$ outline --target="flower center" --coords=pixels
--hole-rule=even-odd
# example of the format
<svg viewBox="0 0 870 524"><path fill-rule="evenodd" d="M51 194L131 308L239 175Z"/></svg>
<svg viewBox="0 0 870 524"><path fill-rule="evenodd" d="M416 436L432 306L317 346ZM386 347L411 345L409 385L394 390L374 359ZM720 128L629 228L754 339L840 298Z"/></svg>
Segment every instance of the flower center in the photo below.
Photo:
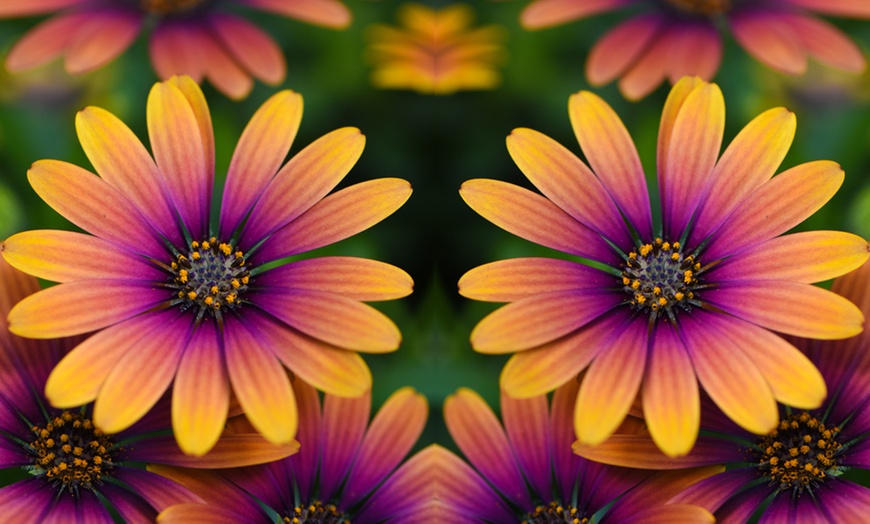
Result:
<svg viewBox="0 0 870 524"><path fill-rule="evenodd" d="M201 242L193 241L187 254L178 254L175 262L170 265L174 279L170 287L176 291L176 298L172 304L180 304L182 310L194 309L199 322L207 312L219 320L225 310L238 308L241 304L240 296L248 289L250 277L242 251L235 251L230 244L219 242L216 237Z"/></svg>
<svg viewBox="0 0 870 524"><path fill-rule="evenodd" d="M140 5L143 10L149 12L162 16L168 14L188 12L192 10L205 2L207 0L140 0Z"/></svg>
<svg viewBox="0 0 870 524"><path fill-rule="evenodd" d="M700 286L698 276L701 266L692 255L684 256L679 242L664 242L658 237L654 243L644 245L629 254L623 267L622 278L623 289L631 298L629 302L633 310L648 313L653 320L666 313L670 319L674 319L674 311L677 307L690 312L692 305L699 305L697 290Z"/></svg>
<svg viewBox="0 0 870 524"><path fill-rule="evenodd" d="M546 506L542 505L536 507L534 512L529 513L521 522L521 524L586 524L590 519L581 516L580 512L575 508L571 506L564 506L555 501Z"/></svg>
<svg viewBox="0 0 870 524"><path fill-rule="evenodd" d="M65 489L76 495L80 488L91 489L103 479L112 468L112 443L108 436L94 426L90 419L81 414L64 411L44 426L33 426L31 430L35 439L30 444L28 450L31 454L31 466L28 468L32 474L44 478L61 492Z"/></svg>
<svg viewBox="0 0 870 524"><path fill-rule="evenodd" d="M730 0L664 0L668 5L672 6L678 10L687 13L696 15L711 16L722 14L730 10L732 6Z"/></svg>
<svg viewBox="0 0 870 524"><path fill-rule="evenodd" d="M317 500L306 506L295 506L292 516L284 516L283 522L289 524L351 524L351 521L346 518L343 512L339 510L335 505L329 504L323 504Z"/></svg>
<svg viewBox="0 0 870 524"><path fill-rule="evenodd" d="M838 427L829 428L816 418L804 412L799 414L792 414L788 419L782 420L777 428L758 441L758 449L754 451L762 474L770 479L772 485L779 485L779 490L795 489L799 492L819 486L831 474L837 475L841 445L836 438L840 431Z"/></svg>

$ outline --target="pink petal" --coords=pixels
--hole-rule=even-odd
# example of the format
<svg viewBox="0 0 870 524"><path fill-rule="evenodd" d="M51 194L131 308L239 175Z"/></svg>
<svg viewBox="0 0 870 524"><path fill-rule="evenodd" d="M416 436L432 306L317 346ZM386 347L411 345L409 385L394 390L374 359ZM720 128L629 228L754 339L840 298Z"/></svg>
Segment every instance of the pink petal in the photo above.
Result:
<svg viewBox="0 0 870 524"><path fill-rule="evenodd" d="M89 2L91 0L5 0L0 7L0 18L8 18L30 16L46 13Z"/></svg>
<svg viewBox="0 0 870 524"><path fill-rule="evenodd" d="M377 301L401 298L411 293L413 288L413 281L407 273L399 268L379 261L353 257L332 256L301 260L267 271L257 276L257 285L266 288L317 290L341 295L359 301Z"/></svg>
<svg viewBox="0 0 870 524"><path fill-rule="evenodd" d="M622 75L618 82L618 87L621 93L629 100L640 100L649 94L665 81L672 56L673 45L672 40L675 35L670 26L664 26L636 61Z"/></svg>
<svg viewBox="0 0 870 524"><path fill-rule="evenodd" d="M855 73L861 73L866 68L866 61L860 48L845 34L835 26L815 17L789 13L784 13L779 15L791 25L794 31L809 54L821 62L831 66Z"/></svg>
<svg viewBox="0 0 870 524"><path fill-rule="evenodd" d="M596 42L590 51L586 64L586 75L590 84L600 86L608 83L617 78L632 66L641 56L644 51L650 47L662 28L662 18L655 15L646 15L632 18L618 25L612 29Z"/></svg>
<svg viewBox="0 0 870 524"><path fill-rule="evenodd" d="M198 32L189 30L189 24L173 22L164 20L154 28L149 40L149 55L159 78L168 79L175 75L188 75L197 83L201 82L205 72L205 67L202 58L203 54L200 49Z"/></svg>
<svg viewBox="0 0 870 524"><path fill-rule="evenodd" d="M13 45L6 58L6 67L11 72L17 72L43 65L60 56L74 38L77 29L90 19L91 13L70 13L53 17L38 25L28 32ZM0 17L8 5L4 2L3 6L0 6ZM77 1L75 0L53 0L57 1ZM19 0L13 0L13 4Z"/></svg>
<svg viewBox="0 0 870 524"><path fill-rule="evenodd" d="M348 8L340 0L309 0L288 2L284 0L241 0L247 5L306 22L333 28L345 28L350 24L352 16Z"/></svg>
<svg viewBox="0 0 870 524"><path fill-rule="evenodd" d="M444 403L444 419L453 440L472 465L494 486L510 500L523 507L529 506L531 501L519 467L514 458L513 453L504 431L496 416L480 395L468 388L460 388L455 394L448 396Z"/></svg>
<svg viewBox="0 0 870 524"><path fill-rule="evenodd" d="M269 84L277 84L282 82L286 73L285 59L281 50L274 40L255 25L242 18L222 13L216 13L208 17L213 33L221 43L231 54L235 60L251 73L255 77Z"/></svg>
<svg viewBox="0 0 870 524"><path fill-rule="evenodd" d="M192 31L197 31L199 55L203 65L205 76L219 91L234 99L243 99L249 94L253 86L253 82L251 78L232 57L229 52L215 36L208 32L206 28L197 26L188 28Z"/></svg>
<svg viewBox="0 0 870 524"><path fill-rule="evenodd" d="M714 24L704 21L699 23L683 23L674 28L671 40L672 44L672 59L667 68L667 74L670 81L675 84L681 77L689 75L697 76L706 81L711 80L716 73L720 65L723 51L723 44L718 30Z"/></svg>
<svg viewBox="0 0 870 524"><path fill-rule="evenodd" d="M514 399L502 392L501 401L502 417L507 434L517 460L533 489L542 499L552 495L550 444L551 438L549 423L549 411L546 394L526 399Z"/></svg>
<svg viewBox="0 0 870 524"><path fill-rule="evenodd" d="M498 302L510 302L540 294L575 290L614 287L616 276L589 266L566 260L534 257L502 260L482 265L469 271L460 278L458 285L460 294L471 299Z"/></svg>
<svg viewBox="0 0 870 524"><path fill-rule="evenodd" d="M870 7L867 3L853 0L784 0L788 3L826 14L837 16L861 18L866 18L870 17Z"/></svg>
<svg viewBox="0 0 870 524"><path fill-rule="evenodd" d="M633 0L535 0L528 5L521 14L520 20L523 26L529 29L538 29L571 21L616 9L631 2Z"/></svg>
<svg viewBox="0 0 870 524"><path fill-rule="evenodd" d="M371 405L371 395L369 390L361 396L349 398L330 395L325 396L321 429L318 446L321 445L320 497L326 500L333 496L340 484L344 481L357 454L368 424Z"/></svg>
<svg viewBox="0 0 870 524"><path fill-rule="evenodd" d="M135 12L124 10L108 10L89 14L88 20L77 28L65 51L65 66L68 72L75 74L84 73L93 70L106 64L118 56L134 42L139 33L143 20L143 16Z"/></svg>
<svg viewBox="0 0 870 524"><path fill-rule="evenodd" d="M738 12L728 18L733 36L743 48L761 62L770 67L791 74L801 74L806 71L807 63L807 51L795 29L777 12L769 12L757 10L752 10L744 12Z"/></svg>

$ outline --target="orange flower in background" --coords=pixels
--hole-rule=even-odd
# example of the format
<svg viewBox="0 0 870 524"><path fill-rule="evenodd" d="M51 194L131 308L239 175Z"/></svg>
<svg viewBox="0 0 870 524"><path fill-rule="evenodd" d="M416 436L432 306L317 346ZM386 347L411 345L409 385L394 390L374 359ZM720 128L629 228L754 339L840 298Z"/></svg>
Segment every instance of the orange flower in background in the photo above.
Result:
<svg viewBox="0 0 870 524"><path fill-rule="evenodd" d="M636 8L637 15L610 30L592 47L586 65L587 78L592 85L603 85L618 79L619 90L629 99L642 99L666 79L673 83L686 74L710 80L718 70L723 50L720 27L726 27L740 46L766 66L790 74L803 74L811 57L829 66L855 72L864 71L866 62L859 47L837 28L815 16L814 13L866 19L870 17L870 2L865 0L533 0L521 14L521 24L529 29L540 29L623 8Z"/></svg>
<svg viewBox="0 0 870 524"><path fill-rule="evenodd" d="M223 8L228 5L241 5L331 28L344 28L350 24L351 14L341 0L87 0L3 0L0 4L0 19L48 14L56 15L35 27L13 46L6 60L6 68L15 72L37 67L63 55L67 72L75 74L88 72L107 64L130 47L144 27L154 24L149 39L149 53L156 72L163 80L183 73L199 82L206 78L220 91L233 98L245 98L253 87L252 77L270 84L280 84L286 75L286 63L281 49L271 37L253 24Z"/></svg>
<svg viewBox="0 0 870 524"><path fill-rule="evenodd" d="M421 93L446 95L461 90L493 89L501 82L501 76L495 68L505 59L502 44L504 37L502 28L494 25L471 29L474 13L468 5L457 4L436 10L420 4L409 3L400 7L397 17L402 28L379 25L370 27L370 59L375 65L371 82L377 87L385 89L410 89Z"/></svg>

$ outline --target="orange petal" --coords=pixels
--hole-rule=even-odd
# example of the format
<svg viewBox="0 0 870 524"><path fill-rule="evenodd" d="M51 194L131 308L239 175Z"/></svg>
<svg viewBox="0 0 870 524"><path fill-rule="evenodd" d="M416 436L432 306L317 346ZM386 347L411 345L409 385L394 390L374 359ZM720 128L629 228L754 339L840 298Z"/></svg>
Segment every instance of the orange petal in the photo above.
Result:
<svg viewBox="0 0 870 524"><path fill-rule="evenodd" d="M765 281L735 281L724 283L717 289L708 291L704 294L704 300L733 315L772 330L801 337L821 339L838 339L854 336L863 330L864 317L860 310L851 302L830 291L811 285L794 282L769 280Z"/></svg>
<svg viewBox="0 0 870 524"><path fill-rule="evenodd" d="M43 290L19 302L11 311L8 318L10 331L21 336L44 339L77 335L97 330L128 319L165 303L170 298L164 289L156 289L149 283L129 282L125 280L85 280L65 283Z"/></svg>
<svg viewBox="0 0 870 524"><path fill-rule="evenodd" d="M788 21L808 53L821 62L827 65L855 73L862 73L866 66L866 61L860 48L845 34L835 26L818 18L794 13L783 13L778 15Z"/></svg>
<svg viewBox="0 0 870 524"><path fill-rule="evenodd" d="M290 383L282 365L272 353L271 347L279 341L263 335L259 328L260 321L255 325L240 321L230 322L227 317L224 336L226 362L233 391L244 411L246 416L257 430L269 441L276 444L288 443L294 438L297 430L297 407Z"/></svg>
<svg viewBox="0 0 870 524"><path fill-rule="evenodd" d="M247 0L246 5L310 23L332 28L344 28L350 25L352 16L348 8L338 0L307 0L303 2L287 2L283 0Z"/></svg>
<svg viewBox="0 0 870 524"><path fill-rule="evenodd" d="M217 508L203 504L188 503L174 505L162 511L156 518L156 522L160 524L231 524L242 523L246 524L256 522L246 517L222 508Z"/></svg>
<svg viewBox="0 0 870 524"><path fill-rule="evenodd" d="M176 226L175 211L171 206L156 165L146 149L132 131L120 120L108 111L90 106L79 112L76 117L76 129L83 149L99 175L132 202L138 211L148 218L152 226L164 236L177 245L183 245L181 236Z"/></svg>
<svg viewBox="0 0 870 524"><path fill-rule="evenodd" d="M697 23L689 24L680 24L675 28L670 29L673 33L671 39L672 44L671 53L671 59L667 66L667 75L672 83L676 83L681 78L687 75L695 75L706 81L712 80L720 66L723 52L723 42L717 27L705 20L701 20Z"/></svg>
<svg viewBox="0 0 870 524"><path fill-rule="evenodd" d="M283 90L270 97L254 114L240 137L229 166L223 197L220 230L222 238L229 238L241 223L272 178L277 172L288 153L299 128L303 111L303 103L301 95L289 90Z"/></svg>
<svg viewBox="0 0 870 524"><path fill-rule="evenodd" d="M334 188L349 172L362 154L365 144L365 138L357 128L347 127L333 131L316 140L294 156L277 174L267 187L248 218L244 234L250 238L261 239L287 224L309 209Z"/></svg>
<svg viewBox="0 0 870 524"><path fill-rule="evenodd" d="M475 351L491 354L506 353L525 350L553 341L578 329L619 304L623 299L616 295L598 290L575 290L573 291L534 295L509 304L500 308L481 320L471 333L471 343Z"/></svg>
<svg viewBox="0 0 870 524"><path fill-rule="evenodd" d="M284 56L280 48L273 39L256 26L242 18L221 13L214 13L209 16L212 31L221 43L229 51L233 58L255 77L269 84L278 84L282 82L286 73L286 66Z"/></svg>
<svg viewBox="0 0 870 524"><path fill-rule="evenodd" d="M186 30L191 31L199 30L197 41L199 53L205 76L217 89L229 97L238 100L247 97L253 87L253 80L230 55L214 35L202 28L188 26Z"/></svg>
<svg viewBox="0 0 870 524"><path fill-rule="evenodd" d="M549 425L550 421L547 395L541 395L525 399L514 399L502 392L501 397L502 418L512 448L526 478L540 497L551 497L552 487L551 477L552 473L550 447L552 442Z"/></svg>
<svg viewBox="0 0 870 524"><path fill-rule="evenodd" d="M745 456L738 446L723 445L723 439L700 436L690 454L677 457L665 456L648 435L615 434L600 445L587 446L575 441L572 447L575 453L590 460L616 466L656 470L677 470L685 468L718 464L738 461Z"/></svg>
<svg viewBox="0 0 870 524"><path fill-rule="evenodd" d="M358 301L376 301L397 299L409 295L413 289L413 280L404 270L386 263L367 259L352 257L331 256L301 260L275 268L259 275L257 281L260 286L271 288L318 290L341 295Z"/></svg>
<svg viewBox="0 0 870 524"><path fill-rule="evenodd" d="M127 49L135 40L139 33L144 18L138 14L119 10L103 12L92 13L88 20L74 30L74 34L65 51L65 68L69 73L78 74L88 72L107 64Z"/></svg>
<svg viewBox="0 0 870 524"><path fill-rule="evenodd" d="M356 184L329 195L288 225L274 233L263 246L257 256L265 261L269 261L318 248L344 239L371 227L389 216L405 203L411 194L410 184L405 180L393 178L383 178Z"/></svg>
<svg viewBox="0 0 870 524"><path fill-rule="evenodd" d="M585 444L596 445L607 439L618 427L625 417L636 397L644 374L649 336L645 319L639 319L627 325L614 341L613 346L598 354L586 373L580 388L575 406L574 417L575 432L579 440Z"/></svg>
<svg viewBox="0 0 870 524"><path fill-rule="evenodd" d="M413 388L405 387L394 392L384 403L370 423L346 482L342 497L346 505L351 506L368 494L376 486L397 466L416 443L426 424L428 409L426 397L416 392Z"/></svg>
<svg viewBox="0 0 870 524"><path fill-rule="evenodd" d="M584 163L567 149L552 139L534 130L520 128L513 130L507 141L508 151L517 165L531 182L552 202L583 224L597 232L609 240L620 245L631 244L624 221L610 196L600 182Z"/></svg>
<svg viewBox="0 0 870 524"><path fill-rule="evenodd" d="M699 85L685 98L674 121L668 145L665 169L659 172L660 188L665 190L661 196L665 238L676 240L680 239L695 210L695 206L719 156L725 125L725 108L723 94L717 85L704 83Z"/></svg>
<svg viewBox="0 0 870 524"><path fill-rule="evenodd" d="M503 390L510 395L519 398L526 398L547 393L576 377L599 353L612 345L618 333L623 329L624 320L618 315L604 315L601 319L572 334L542 346L515 354L507 362L501 374L500 385Z"/></svg>
<svg viewBox="0 0 870 524"><path fill-rule="evenodd" d="M692 238L701 241L721 223L743 200L746 196L772 177L788 151L794 137L796 125L795 115L784 108L775 108L766 111L756 117L740 131L722 155L714 170L696 219Z"/></svg>
<svg viewBox="0 0 870 524"><path fill-rule="evenodd" d="M675 33L663 29L650 43L638 59L629 68L618 81L619 91L629 100L637 101L647 96L666 80L668 71L673 58L672 54Z"/></svg>
<svg viewBox="0 0 870 524"><path fill-rule="evenodd" d="M803 74L807 67L807 52L794 28L790 26L786 20L780 17L780 13L772 12L768 13L754 12L749 11L744 15L736 14L728 18L734 38L745 50L767 66L789 74Z"/></svg>
<svg viewBox="0 0 870 524"><path fill-rule="evenodd" d="M482 397L472 390L465 388L461 388L444 401L444 420L454 441L465 456L483 476L509 499L523 506L528 506L531 502L520 470L514 458L513 453L504 431L495 415Z"/></svg>
<svg viewBox="0 0 870 524"><path fill-rule="evenodd" d="M89 279L129 279L153 281L159 281L165 278L165 273L148 264L143 257L127 252L114 243L87 234L56 230L36 230L19 233L8 238L0 247L4 258L13 266L34 276L56 282L64 282Z"/></svg>
<svg viewBox="0 0 870 524"><path fill-rule="evenodd" d="M642 238L651 238L652 221L648 191L645 177L638 154L631 137L624 125L612 108L600 97L588 91L582 91L571 96L569 100L569 115L574 132L584 154L593 170L618 206Z"/></svg>
<svg viewBox="0 0 870 524"><path fill-rule="evenodd" d="M182 357L176 374L172 396L172 420L173 432L179 447L188 455L202 456L214 447L225 425L229 407L230 385L217 333L210 324L201 324L195 331Z"/></svg>
<svg viewBox="0 0 870 524"><path fill-rule="evenodd" d="M700 383L703 388L725 415L747 430L759 434L764 434L772 430L779 420L779 412L771 389L761 372L745 354L734 350L729 334L713 328L704 321L715 322L714 315L693 311L693 315L683 315L680 323L684 340Z"/></svg>
<svg viewBox="0 0 870 524"><path fill-rule="evenodd" d="M169 435L152 437L138 442L133 452L134 460L142 462L155 462L159 464L187 468L208 470L243 467L269 463L285 458L298 452L300 448L299 442L294 441L281 445L272 444L259 435L248 433L246 434L224 434L206 455L196 457L184 454L178 447L174 438Z"/></svg>
<svg viewBox="0 0 870 524"><path fill-rule="evenodd" d="M488 263L468 271L459 279L459 293L463 296L477 300L500 302L511 302L535 295L546 293L564 292L580 289L613 287L616 276L589 266L566 260L546 258L516 258Z"/></svg>
<svg viewBox="0 0 870 524"><path fill-rule="evenodd" d="M571 21L614 9L627 2L623 0L588 0L579 2L575 0L535 0L528 5L520 15L521 24L528 29L539 29Z"/></svg>
<svg viewBox="0 0 870 524"><path fill-rule="evenodd" d="M189 75L195 83L201 82L205 73L205 69L198 43L200 34L198 30L191 30L189 24L163 19L160 24L156 25L151 33L149 41L149 53L152 64L159 78L164 79L170 79L175 75Z"/></svg>
<svg viewBox="0 0 870 524"><path fill-rule="evenodd" d="M814 283L834 278L854 270L863 265L870 255L870 247L865 239L853 234L835 231L807 231L774 238L741 252L738 256L728 258L719 267L715 268L715 281L740 280L786 280L807 283Z"/></svg>
<svg viewBox="0 0 870 524"><path fill-rule="evenodd" d="M660 323L655 332L644 380L642 392L643 412L653 439L662 451L669 456L679 456L687 454L692 448L697 438L700 425L700 401L697 378L690 359L676 331L668 324Z"/></svg>
<svg viewBox="0 0 870 524"><path fill-rule="evenodd" d="M154 84L149 94L147 104L147 124L151 145L158 168L166 183L167 190L173 201L182 221L195 239L207 238L213 178L213 172L207 172L204 142L199 122L186 96L170 82Z"/></svg>
<svg viewBox="0 0 870 524"><path fill-rule="evenodd" d="M586 75L591 85L600 86L608 83L619 77L623 73L639 58L644 50L648 49L654 39L658 36L661 25L661 18L657 16L639 16L628 20L613 28L594 44L589 53L586 65Z"/></svg>
<svg viewBox="0 0 870 524"><path fill-rule="evenodd" d="M153 330L133 348L125 344L127 350L108 374L100 387L94 406L93 418L95 424L106 433L117 433L129 427L145 415L163 395L173 380L191 328L191 316L181 313L172 312L162 315L160 329Z"/></svg>
<svg viewBox="0 0 870 524"><path fill-rule="evenodd" d="M363 395L353 398L325 395L324 402L322 424L318 443L321 447L320 496L327 500L332 496L343 481L358 451L368 423L371 406L371 391L367 390Z"/></svg>
<svg viewBox="0 0 870 524"><path fill-rule="evenodd" d="M43 65L53 60L61 55L75 35L76 29L91 19L88 13L71 13L53 17L38 25L26 33L11 48L6 58L6 68L11 72L15 73ZM0 7L0 14L7 7L6 3Z"/></svg>
<svg viewBox="0 0 870 524"><path fill-rule="evenodd" d="M747 197L730 216L725 224L713 238L707 251L702 255L708 263L761 241L767 240L784 232L798 224L821 208L836 192L843 183L844 173L837 163L829 161L814 161L791 168L768 182Z"/></svg>
<svg viewBox="0 0 870 524"><path fill-rule="evenodd" d="M699 88L707 84L697 76L686 76L674 84L669 93L662 111L659 129L656 155L659 191L660 195L666 194L667 190L668 156L675 123L688 97Z"/></svg>

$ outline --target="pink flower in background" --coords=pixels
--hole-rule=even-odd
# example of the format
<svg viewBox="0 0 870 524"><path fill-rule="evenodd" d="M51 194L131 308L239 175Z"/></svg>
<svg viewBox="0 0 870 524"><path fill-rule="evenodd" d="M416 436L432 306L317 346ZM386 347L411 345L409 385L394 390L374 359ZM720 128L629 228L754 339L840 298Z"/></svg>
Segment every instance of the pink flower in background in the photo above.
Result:
<svg viewBox="0 0 870 524"><path fill-rule="evenodd" d="M603 85L618 79L619 90L629 99L642 99L666 79L673 83L685 75L696 75L706 80L713 78L719 67L723 49L720 27L726 27L744 50L769 67L790 74L804 74L810 56L827 65L853 72L862 72L867 64L859 47L837 28L815 16L814 13L866 19L870 17L870 2L863 0L533 0L522 13L521 22L527 29L540 29L631 6L638 14L607 32L591 49L586 65L587 78L592 85Z"/></svg>
<svg viewBox="0 0 870 524"><path fill-rule="evenodd" d="M6 60L6 68L15 72L37 67L63 55L66 69L73 74L89 72L106 64L128 49L153 18L154 28L149 37L149 50L153 67L163 80L177 74L187 74L199 82L206 78L219 90L233 98L245 98L253 87L253 77L270 84L280 84L285 77L286 65L282 51L273 39L254 24L224 9L228 5L241 5L327 27L343 28L349 25L352 15L340 0L3 0L0 4L0 19L47 14L55 15L38 25L13 46Z"/></svg>

